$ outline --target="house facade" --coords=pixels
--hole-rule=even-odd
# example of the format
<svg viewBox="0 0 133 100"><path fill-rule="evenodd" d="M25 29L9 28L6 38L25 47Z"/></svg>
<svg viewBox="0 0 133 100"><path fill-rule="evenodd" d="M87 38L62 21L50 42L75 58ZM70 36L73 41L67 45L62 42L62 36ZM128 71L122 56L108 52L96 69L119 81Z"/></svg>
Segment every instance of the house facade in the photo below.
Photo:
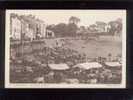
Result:
<svg viewBox="0 0 133 100"><path fill-rule="evenodd" d="M20 16L16 14L11 14L10 19L10 34L13 39L19 39L19 40L23 38L25 39L29 39L34 40L32 39L37 39L38 35L39 37L40 38L45 38L46 34L46 26L45 22L39 19L36 19L34 16L30 15L25 16L27 15L22 15Z"/></svg>
<svg viewBox="0 0 133 100"><path fill-rule="evenodd" d="M12 16L11 14L10 21L10 38L16 39L20 39L21 37L21 22L18 16L14 14Z"/></svg>

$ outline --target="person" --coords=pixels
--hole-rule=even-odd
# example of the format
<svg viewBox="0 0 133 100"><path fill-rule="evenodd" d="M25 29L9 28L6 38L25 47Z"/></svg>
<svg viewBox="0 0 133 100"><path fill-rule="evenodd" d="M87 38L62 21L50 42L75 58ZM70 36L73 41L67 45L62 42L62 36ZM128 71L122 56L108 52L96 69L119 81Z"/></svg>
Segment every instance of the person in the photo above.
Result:
<svg viewBox="0 0 133 100"><path fill-rule="evenodd" d="M44 78L47 83L51 83L54 79L54 74L56 74L52 71L50 71L47 75L43 76L46 78Z"/></svg>
<svg viewBox="0 0 133 100"><path fill-rule="evenodd" d="M62 81L63 77L62 78L63 74L64 73L59 72L55 72L54 76L54 80L56 83L60 83Z"/></svg>

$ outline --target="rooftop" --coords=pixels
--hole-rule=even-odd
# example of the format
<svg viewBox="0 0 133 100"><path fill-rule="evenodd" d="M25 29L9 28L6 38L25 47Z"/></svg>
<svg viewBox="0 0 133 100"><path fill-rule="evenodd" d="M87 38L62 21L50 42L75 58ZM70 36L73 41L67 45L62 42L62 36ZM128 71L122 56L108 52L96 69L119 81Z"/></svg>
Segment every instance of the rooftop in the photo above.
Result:
<svg viewBox="0 0 133 100"><path fill-rule="evenodd" d="M96 62L89 62L85 63L81 63L74 66L75 67L76 67L88 70L88 69L97 68L101 68L102 66L100 63Z"/></svg>
<svg viewBox="0 0 133 100"><path fill-rule="evenodd" d="M49 67L53 70L66 70L70 68L66 65L68 64L61 63L63 64L49 64Z"/></svg>
<svg viewBox="0 0 133 100"><path fill-rule="evenodd" d="M105 65L113 67L119 66L123 65L121 63L117 62L105 62Z"/></svg>

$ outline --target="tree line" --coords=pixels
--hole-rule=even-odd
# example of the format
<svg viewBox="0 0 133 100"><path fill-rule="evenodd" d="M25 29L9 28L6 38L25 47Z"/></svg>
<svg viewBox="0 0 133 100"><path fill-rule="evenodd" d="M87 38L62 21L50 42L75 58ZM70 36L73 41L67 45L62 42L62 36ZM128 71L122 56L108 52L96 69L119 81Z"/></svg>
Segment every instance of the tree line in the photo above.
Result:
<svg viewBox="0 0 133 100"><path fill-rule="evenodd" d="M60 23L56 25L49 25L48 24L47 29L52 30L55 34L55 36L60 37L65 37L63 36L67 37L65 36L71 36L72 37L76 35L76 32L78 28L77 24L78 24L79 21L80 23L80 19L76 17L72 16L69 18L69 23L68 24L64 23Z"/></svg>
<svg viewBox="0 0 133 100"><path fill-rule="evenodd" d="M87 31L90 30L90 26L93 30L93 31L97 32L96 28L97 26L104 27L107 25L111 26L110 27L108 30L108 34L111 35L115 35L116 33L120 35L122 30L122 19L120 19L120 18L114 21L111 21L107 23L98 21L94 24L91 25L86 28L84 27L86 26L82 26L78 27L78 23L81 21L78 17L72 16L71 16L68 21L68 24L64 23L60 23L56 25L52 24L54 25L49 25L48 24L47 29L52 30L55 34L56 37L65 37L69 36L67 37L72 37L76 36L77 32L77 30L82 29L85 33L86 29Z"/></svg>

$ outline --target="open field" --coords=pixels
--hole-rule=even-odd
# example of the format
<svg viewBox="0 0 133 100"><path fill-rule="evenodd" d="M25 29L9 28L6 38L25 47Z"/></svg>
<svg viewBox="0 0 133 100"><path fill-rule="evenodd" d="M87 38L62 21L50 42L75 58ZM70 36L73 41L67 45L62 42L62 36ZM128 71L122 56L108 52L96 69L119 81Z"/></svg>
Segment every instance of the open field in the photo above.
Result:
<svg viewBox="0 0 133 100"><path fill-rule="evenodd" d="M102 57L107 57L110 52L112 55L113 56L117 56L115 55L121 54L122 50L122 42L119 40L115 38L117 37L111 37L105 36L107 37L101 37L97 40L93 39L95 40L90 39L92 40L87 39L89 40L68 40L68 41L65 46L68 48L75 50L81 53L85 53L89 58L93 58L101 56ZM53 40L47 40L45 41L47 45L51 45L51 46L56 42Z"/></svg>

